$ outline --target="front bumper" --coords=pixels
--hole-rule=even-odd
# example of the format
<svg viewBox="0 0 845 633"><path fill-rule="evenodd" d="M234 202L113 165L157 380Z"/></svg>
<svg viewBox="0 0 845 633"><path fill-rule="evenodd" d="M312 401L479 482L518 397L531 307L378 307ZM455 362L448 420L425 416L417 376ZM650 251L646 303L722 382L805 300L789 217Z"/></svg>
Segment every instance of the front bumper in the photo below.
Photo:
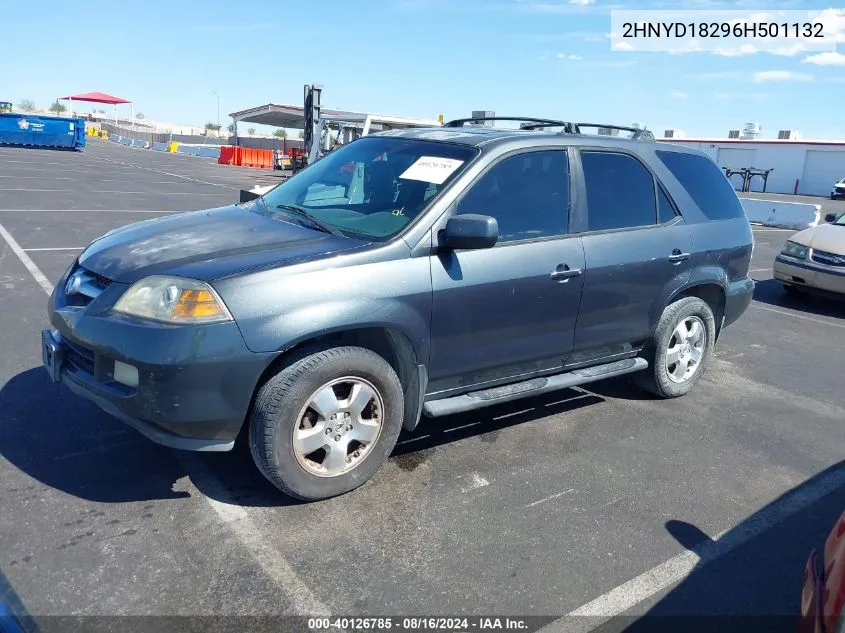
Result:
<svg viewBox="0 0 845 633"><path fill-rule="evenodd" d="M773 267L773 275L775 279L792 285L839 295L845 295L845 268L837 268L816 263L811 260L797 260L778 255L775 260Z"/></svg>
<svg viewBox="0 0 845 633"><path fill-rule="evenodd" d="M61 282L50 298L49 313L53 329L42 332L43 362L52 379L65 385L73 392L92 401L105 411L120 419L157 443L184 450L217 451L230 450L244 422L255 387L274 354L255 354L247 349L237 326L234 322L199 326L178 326L153 322L113 313L107 308L126 288L114 283L86 307L67 305L63 300ZM114 379L115 360L138 368L137 386L127 386Z"/></svg>

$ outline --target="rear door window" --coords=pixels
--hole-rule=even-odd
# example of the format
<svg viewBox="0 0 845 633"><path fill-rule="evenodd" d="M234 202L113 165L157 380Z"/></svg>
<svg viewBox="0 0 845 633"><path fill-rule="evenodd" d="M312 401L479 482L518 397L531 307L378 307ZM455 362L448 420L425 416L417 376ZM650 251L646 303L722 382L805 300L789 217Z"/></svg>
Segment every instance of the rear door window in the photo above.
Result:
<svg viewBox="0 0 845 633"><path fill-rule="evenodd" d="M742 217L745 213L733 188L723 173L713 161L704 156L681 152L657 150L656 154L680 183L708 219L719 220Z"/></svg>
<svg viewBox="0 0 845 633"><path fill-rule="evenodd" d="M654 176L637 160L627 154L595 151L582 151L581 156L587 196L588 216L588 231L597 231L655 225L657 220Z"/></svg>

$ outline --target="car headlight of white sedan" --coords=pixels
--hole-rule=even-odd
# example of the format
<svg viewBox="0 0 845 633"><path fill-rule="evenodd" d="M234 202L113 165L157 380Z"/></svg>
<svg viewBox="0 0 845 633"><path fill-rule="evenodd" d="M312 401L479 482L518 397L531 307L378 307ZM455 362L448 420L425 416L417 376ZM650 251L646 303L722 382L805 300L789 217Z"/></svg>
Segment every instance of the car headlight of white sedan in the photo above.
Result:
<svg viewBox="0 0 845 633"><path fill-rule="evenodd" d="M784 255L799 259L806 259L808 252L808 247L791 241L787 241L784 246L781 252Z"/></svg>
<svg viewBox="0 0 845 633"><path fill-rule="evenodd" d="M114 311L142 318L176 324L207 324L234 320L223 302L210 285L201 281L177 277L156 275L145 278L132 285L115 304Z"/></svg>

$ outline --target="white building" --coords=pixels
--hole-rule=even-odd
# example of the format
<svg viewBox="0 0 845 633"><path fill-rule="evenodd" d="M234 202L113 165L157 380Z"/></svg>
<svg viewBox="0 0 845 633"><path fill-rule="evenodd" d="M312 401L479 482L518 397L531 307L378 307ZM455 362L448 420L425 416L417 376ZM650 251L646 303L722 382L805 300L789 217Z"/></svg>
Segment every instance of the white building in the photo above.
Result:
<svg viewBox="0 0 845 633"><path fill-rule="evenodd" d="M712 139L670 138L658 139L659 142L667 142L700 149L712 157L722 167L737 169L743 168L772 169L765 190L770 193L798 194L817 196L829 196L834 183L845 177L845 141L820 141L800 140L793 132L792 139ZM762 191L762 178L755 177L752 181L752 191ZM741 176L735 176L731 180L737 190L741 188Z"/></svg>

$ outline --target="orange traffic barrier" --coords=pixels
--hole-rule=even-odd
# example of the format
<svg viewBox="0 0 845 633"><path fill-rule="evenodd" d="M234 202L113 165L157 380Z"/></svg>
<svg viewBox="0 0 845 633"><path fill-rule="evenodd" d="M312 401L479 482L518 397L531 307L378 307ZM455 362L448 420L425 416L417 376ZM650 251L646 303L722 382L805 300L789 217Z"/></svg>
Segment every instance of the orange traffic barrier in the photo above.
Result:
<svg viewBox="0 0 845 633"><path fill-rule="evenodd" d="M218 164L233 165L253 168L274 169L274 154L272 150L259 149L244 147L226 146L222 146L218 160Z"/></svg>
<svg viewBox="0 0 845 633"><path fill-rule="evenodd" d="M236 165L240 164L240 150L241 148L233 146L221 146L220 153L218 160L218 164L231 165Z"/></svg>
<svg viewBox="0 0 845 633"><path fill-rule="evenodd" d="M274 157L273 156L273 151L268 149L257 150L258 156L258 167L265 169L272 169Z"/></svg>
<svg viewBox="0 0 845 633"><path fill-rule="evenodd" d="M242 152L241 166L248 167L252 168L257 166L256 163L256 150L252 148L245 147L241 148Z"/></svg>

